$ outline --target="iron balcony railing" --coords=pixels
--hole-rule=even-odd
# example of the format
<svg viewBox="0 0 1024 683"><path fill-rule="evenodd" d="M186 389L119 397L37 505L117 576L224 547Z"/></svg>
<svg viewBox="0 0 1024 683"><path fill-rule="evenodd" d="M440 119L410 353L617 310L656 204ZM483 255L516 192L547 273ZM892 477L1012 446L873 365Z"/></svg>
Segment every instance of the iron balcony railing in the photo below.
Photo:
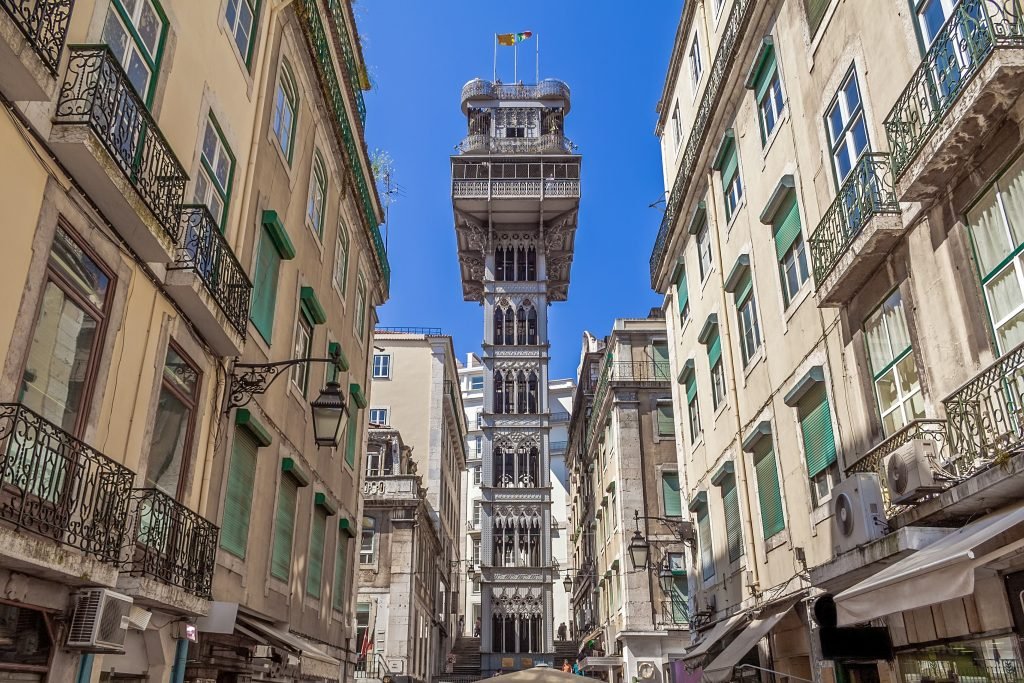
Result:
<svg viewBox="0 0 1024 683"><path fill-rule="evenodd" d="M429 336L442 336L444 333L442 328L428 327L392 327L378 326L373 330L377 333L413 334Z"/></svg>
<svg viewBox="0 0 1024 683"><path fill-rule="evenodd" d="M669 195L665 211L650 259L650 275L652 287L657 288L657 274L665 257L671 232L679 218L678 213L694 176L698 158L707 141L712 115L716 111L727 84L727 77L735 60L737 48L749 24L753 9L758 4L753 0L735 0L730 11L709 76L698 107L687 144Z"/></svg>
<svg viewBox="0 0 1024 683"><path fill-rule="evenodd" d="M603 364L600 378L598 382L593 405L595 413L593 414L587 427L587 436L586 443L589 445L596 434L597 425L600 421L599 417L603 409L603 403L611 382L642 383L658 383L671 381L671 373L670 364L666 361L647 360L643 361L616 361L606 360Z"/></svg>
<svg viewBox="0 0 1024 683"><path fill-rule="evenodd" d="M459 146L459 154L478 154L482 153L513 154L522 154L526 153L539 154L569 154L575 150L575 145L564 135L557 133L549 133L533 138L504 138L496 137L486 134L472 134L463 139Z"/></svg>
<svg viewBox="0 0 1024 683"><path fill-rule="evenodd" d="M353 44L347 26L342 0L328 0L328 5L330 12L331 24L337 39L337 44L340 48L348 75L354 97L357 110L361 124L365 125L366 115L365 102L362 93L362 89L365 84L365 73L361 73L356 65Z"/></svg>
<svg viewBox="0 0 1024 683"><path fill-rule="evenodd" d="M0 0L0 6L12 19L50 73L56 75L65 41L74 0Z"/></svg>
<svg viewBox="0 0 1024 683"><path fill-rule="evenodd" d="M197 274L232 326L241 336L245 338L249 314L252 285L228 243L224 238L214 218L206 207L201 205L187 205L182 208L182 233L175 261L168 270L191 270Z"/></svg>
<svg viewBox="0 0 1024 683"><path fill-rule="evenodd" d="M487 97L500 100L526 100L556 97L569 100L571 92L569 86L564 82L554 79L546 79L534 85L496 83L479 79L475 79L465 84L462 89L461 98L462 102L475 97Z"/></svg>
<svg viewBox="0 0 1024 683"><path fill-rule="evenodd" d="M131 490L132 509L131 534L128 557L125 569L130 574L151 577L169 585L175 586L199 597L210 598L218 535L218 527L170 496L155 488Z"/></svg>
<svg viewBox="0 0 1024 683"><path fill-rule="evenodd" d="M179 220L183 194L188 176L116 58L106 45L93 46L72 46L64 80L60 88L54 119L55 124L86 124L92 129L168 235L177 243L179 232Z"/></svg>
<svg viewBox="0 0 1024 683"><path fill-rule="evenodd" d="M1022 0L961 0L935 38L917 69L885 120L884 125L892 154L893 172L896 178L901 177L967 85L997 47L1024 47L1024 14Z"/></svg>
<svg viewBox="0 0 1024 683"><path fill-rule="evenodd" d="M384 680L385 676L390 676L391 672L382 654L378 652L370 652L365 655L360 655L355 665L354 674L354 679L369 679Z"/></svg>
<svg viewBox="0 0 1024 683"><path fill-rule="evenodd" d="M118 563L122 549L134 473L76 438L55 424L20 404L8 403L0 405L0 520L111 563Z"/></svg>
<svg viewBox="0 0 1024 683"><path fill-rule="evenodd" d="M550 442L549 448L550 454L560 454L566 452L567 441L561 440L563 441L554 441Z"/></svg>
<svg viewBox="0 0 1024 683"><path fill-rule="evenodd" d="M680 628L689 625L689 615L688 606L685 600L678 599L674 600L670 599L664 600L658 602L657 620L658 626L664 626Z"/></svg>
<svg viewBox="0 0 1024 683"><path fill-rule="evenodd" d="M882 214L900 215L900 207L895 192L888 154L869 153L862 155L840 188L835 199L825 213L809 240L813 272L818 288L833 270L853 241L872 217Z"/></svg>
<svg viewBox="0 0 1024 683"><path fill-rule="evenodd" d="M363 171L359 150L361 146L347 112L344 95L336 71L326 32L320 16L317 0L297 0L295 4L296 10L302 22L308 46L315 64L323 95L334 115L332 121L336 136L346 154L355 179L356 187L375 249L385 289L389 289L391 270L376 214L373 193Z"/></svg>
<svg viewBox="0 0 1024 683"><path fill-rule="evenodd" d="M563 411L553 412L550 417L550 422L555 423L564 422L568 422L570 419L570 413Z"/></svg>

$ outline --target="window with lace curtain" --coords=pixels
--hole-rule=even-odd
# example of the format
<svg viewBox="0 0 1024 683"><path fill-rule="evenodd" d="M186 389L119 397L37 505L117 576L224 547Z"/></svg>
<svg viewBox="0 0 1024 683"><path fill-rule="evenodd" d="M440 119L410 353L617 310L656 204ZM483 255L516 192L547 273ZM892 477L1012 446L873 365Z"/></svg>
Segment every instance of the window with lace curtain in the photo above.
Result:
<svg viewBox="0 0 1024 683"><path fill-rule="evenodd" d="M888 437L912 420L925 417L924 403L900 289L896 289L885 300L866 320L864 327L867 352L884 432Z"/></svg>

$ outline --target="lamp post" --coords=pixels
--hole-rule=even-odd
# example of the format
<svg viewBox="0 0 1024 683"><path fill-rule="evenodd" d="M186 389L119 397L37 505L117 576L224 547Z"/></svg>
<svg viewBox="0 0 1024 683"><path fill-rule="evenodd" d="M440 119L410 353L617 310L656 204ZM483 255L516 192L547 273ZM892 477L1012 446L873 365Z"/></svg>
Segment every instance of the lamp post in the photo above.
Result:
<svg viewBox="0 0 1024 683"><path fill-rule="evenodd" d="M628 549L632 565L635 570L647 569L649 564L650 544L638 528L634 533L629 544Z"/></svg>
<svg viewBox="0 0 1024 683"><path fill-rule="evenodd" d="M565 576L563 580L563 586L566 593L572 593L573 583L570 571L566 570Z"/></svg>

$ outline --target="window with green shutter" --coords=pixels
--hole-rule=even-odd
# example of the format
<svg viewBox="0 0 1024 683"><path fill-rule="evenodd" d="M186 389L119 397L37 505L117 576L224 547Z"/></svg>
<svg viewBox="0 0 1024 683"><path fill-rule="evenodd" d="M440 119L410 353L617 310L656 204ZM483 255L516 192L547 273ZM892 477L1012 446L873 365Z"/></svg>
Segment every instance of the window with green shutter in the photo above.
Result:
<svg viewBox="0 0 1024 683"><path fill-rule="evenodd" d="M714 167L720 171L725 211L726 221L730 222L735 215L743 198L744 189L739 166L738 153L733 132L730 130L723 141L715 160Z"/></svg>
<svg viewBox="0 0 1024 683"><path fill-rule="evenodd" d="M707 506L703 505L699 509L697 513L698 529L698 542L700 546L700 550L702 567L702 576L705 581L714 577L715 573L714 553L709 510Z"/></svg>
<svg viewBox="0 0 1024 683"><path fill-rule="evenodd" d="M809 477L813 478L836 462L836 450L828 401L825 391L824 383L818 381L800 400L797 407Z"/></svg>
<svg viewBox="0 0 1024 683"><path fill-rule="evenodd" d="M346 431L345 440L346 445L345 458L348 465L355 467L358 428L361 418L362 410L356 409L352 417L350 417L345 427Z"/></svg>
<svg viewBox="0 0 1024 683"><path fill-rule="evenodd" d="M685 321L689 316L688 289L685 269L680 268L676 284L677 290L676 294L678 307L681 321Z"/></svg>
<svg viewBox="0 0 1024 683"><path fill-rule="evenodd" d="M332 606L334 610L340 611L344 611L346 594L345 588L346 582L347 559L349 542L349 534L342 532L338 533L337 542L332 595Z"/></svg>
<svg viewBox="0 0 1024 683"><path fill-rule="evenodd" d="M682 517L682 509L679 476L677 472L662 472L662 491L664 515L667 517Z"/></svg>
<svg viewBox="0 0 1024 683"><path fill-rule="evenodd" d="M674 435L674 418L672 405L671 401L659 401L657 404L657 430L658 436L663 437Z"/></svg>
<svg viewBox="0 0 1024 683"><path fill-rule="evenodd" d="M743 549L741 523L738 494L735 477L730 475L722 483L721 487L726 526L726 532L728 551L729 562L737 561L743 554Z"/></svg>
<svg viewBox="0 0 1024 683"><path fill-rule="evenodd" d="M671 379L671 373L668 347L666 343L656 343L653 345L654 371L655 379L662 380L667 380Z"/></svg>
<svg viewBox="0 0 1024 683"><path fill-rule="evenodd" d="M771 438L762 438L755 448L753 455L763 534L763 538L768 539L785 529L785 521L776 459Z"/></svg>
<svg viewBox="0 0 1024 683"><path fill-rule="evenodd" d="M297 480L286 472L281 475L280 489L275 519L275 527L273 541L271 567L271 576L286 582L290 573L295 520L295 509L297 501L299 484Z"/></svg>
<svg viewBox="0 0 1024 683"><path fill-rule="evenodd" d="M821 23L832 0L804 0L807 22L812 36L815 34Z"/></svg>
<svg viewBox="0 0 1024 683"><path fill-rule="evenodd" d="M253 298L250 317L260 335L269 344L271 340L281 261L295 258L295 250L275 211L267 210L262 213L260 239L257 248L257 256L253 278Z"/></svg>
<svg viewBox="0 0 1024 683"><path fill-rule="evenodd" d="M220 541L221 548L242 559L246 558L246 553L259 444L253 434L245 428L239 427L235 431L235 435L228 472L227 489L221 526Z"/></svg>
<svg viewBox="0 0 1024 683"><path fill-rule="evenodd" d="M795 193L790 192L779 208L773 220L773 233L785 304L787 308L795 298L805 282L809 279L809 268L805 245L801 230L801 221Z"/></svg>
<svg viewBox="0 0 1024 683"><path fill-rule="evenodd" d="M317 599L321 598L324 558L324 546L327 522L327 511L323 506L314 506L312 526L310 536L307 563L308 561L306 588L306 594Z"/></svg>

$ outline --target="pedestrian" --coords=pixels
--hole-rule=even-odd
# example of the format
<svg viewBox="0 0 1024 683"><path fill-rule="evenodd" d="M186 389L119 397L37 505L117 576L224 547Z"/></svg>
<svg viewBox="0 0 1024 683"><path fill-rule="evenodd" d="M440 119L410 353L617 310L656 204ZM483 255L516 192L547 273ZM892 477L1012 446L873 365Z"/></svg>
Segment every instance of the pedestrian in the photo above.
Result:
<svg viewBox="0 0 1024 683"><path fill-rule="evenodd" d="M465 622L464 615L460 615L458 623L458 632L460 636L464 633L464 626Z"/></svg>
<svg viewBox="0 0 1024 683"><path fill-rule="evenodd" d="M561 622L557 631L559 641L565 641L567 638L567 627L565 622Z"/></svg>
<svg viewBox="0 0 1024 683"><path fill-rule="evenodd" d="M475 622L474 631L474 637L480 637L481 631L481 621L480 617L477 617Z"/></svg>
<svg viewBox="0 0 1024 683"><path fill-rule="evenodd" d="M572 673L572 668L568 660L569 659L563 659L562 671L566 673Z"/></svg>

